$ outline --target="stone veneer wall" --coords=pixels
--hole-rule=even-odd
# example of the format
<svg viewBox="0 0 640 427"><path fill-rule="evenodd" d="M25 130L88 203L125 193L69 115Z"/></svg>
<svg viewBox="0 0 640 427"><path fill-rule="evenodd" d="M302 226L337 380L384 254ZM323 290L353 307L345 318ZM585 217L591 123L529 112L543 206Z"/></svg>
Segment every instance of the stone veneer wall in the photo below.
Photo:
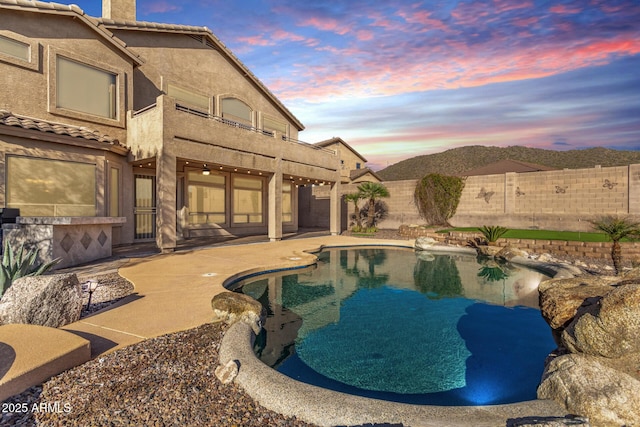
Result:
<svg viewBox="0 0 640 427"><path fill-rule="evenodd" d="M510 239L500 238L495 245L503 247L508 245L532 253L547 253L561 257L567 255L578 258L604 259L609 260L611 256L611 242L587 242L552 240L516 239ZM430 237L440 242L466 247L467 241L475 237L482 237L481 233L461 232L435 233L421 227L404 225L399 227L400 235L407 238ZM621 242L623 257L640 263L640 242Z"/></svg>

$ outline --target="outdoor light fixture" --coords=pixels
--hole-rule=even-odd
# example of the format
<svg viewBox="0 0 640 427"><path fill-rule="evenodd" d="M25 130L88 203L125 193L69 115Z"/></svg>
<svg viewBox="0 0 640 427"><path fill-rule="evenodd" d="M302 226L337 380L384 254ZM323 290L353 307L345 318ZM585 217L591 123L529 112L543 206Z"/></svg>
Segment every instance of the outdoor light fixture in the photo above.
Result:
<svg viewBox="0 0 640 427"><path fill-rule="evenodd" d="M210 170L205 163L202 170L202 174L206 176L206 175L210 175Z"/></svg>
<svg viewBox="0 0 640 427"><path fill-rule="evenodd" d="M88 301L86 309L88 311L91 304L91 300L93 292L96 290L99 285L99 282L95 280L90 280L84 283L87 287L87 288L89 295Z"/></svg>

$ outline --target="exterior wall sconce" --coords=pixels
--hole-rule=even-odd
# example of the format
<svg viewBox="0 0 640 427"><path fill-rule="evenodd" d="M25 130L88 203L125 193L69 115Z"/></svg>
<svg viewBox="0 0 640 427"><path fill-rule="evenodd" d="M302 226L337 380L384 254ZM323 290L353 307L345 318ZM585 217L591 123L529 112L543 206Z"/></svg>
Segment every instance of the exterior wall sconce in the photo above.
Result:
<svg viewBox="0 0 640 427"><path fill-rule="evenodd" d="M210 170L205 163L202 170L202 174L206 176L206 175L210 175Z"/></svg>

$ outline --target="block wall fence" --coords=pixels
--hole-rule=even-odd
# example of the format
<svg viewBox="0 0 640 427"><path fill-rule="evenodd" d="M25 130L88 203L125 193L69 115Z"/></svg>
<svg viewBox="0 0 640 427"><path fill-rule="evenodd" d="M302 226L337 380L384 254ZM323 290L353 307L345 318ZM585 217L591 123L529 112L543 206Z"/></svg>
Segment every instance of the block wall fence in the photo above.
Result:
<svg viewBox="0 0 640 427"><path fill-rule="evenodd" d="M591 220L604 215L628 216L640 222L640 163L627 166L613 167L601 167L525 173L511 173L468 177L456 214L450 221L452 225L460 227L488 225L500 225L508 228L565 230L570 231L592 231ZM388 208L388 216L378 225L382 228L396 229L405 224L425 224L414 205L413 196L417 180L383 182L392 196L383 200ZM320 227L328 226L328 217L325 213L328 209L328 187L304 187L300 193L300 226L305 227L315 226ZM353 206L343 204L343 230L347 225L347 212L352 212ZM343 194L357 191L357 185L351 184L340 187Z"/></svg>

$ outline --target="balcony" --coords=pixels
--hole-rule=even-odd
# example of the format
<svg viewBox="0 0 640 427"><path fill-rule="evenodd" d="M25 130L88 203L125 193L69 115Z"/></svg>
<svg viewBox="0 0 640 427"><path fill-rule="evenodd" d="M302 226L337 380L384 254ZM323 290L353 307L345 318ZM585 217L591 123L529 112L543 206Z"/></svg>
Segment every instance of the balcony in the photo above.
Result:
<svg viewBox="0 0 640 427"><path fill-rule="evenodd" d="M252 167L273 171L276 159L282 159L284 173L319 178L326 180L335 180L339 162L335 151L297 140L268 130L260 129L214 115L176 103L174 99L167 96L159 96L155 104L130 114L128 130L128 144L135 155L141 158L154 156L162 146L173 145L174 151L178 156L234 165L238 163L250 163Z"/></svg>

